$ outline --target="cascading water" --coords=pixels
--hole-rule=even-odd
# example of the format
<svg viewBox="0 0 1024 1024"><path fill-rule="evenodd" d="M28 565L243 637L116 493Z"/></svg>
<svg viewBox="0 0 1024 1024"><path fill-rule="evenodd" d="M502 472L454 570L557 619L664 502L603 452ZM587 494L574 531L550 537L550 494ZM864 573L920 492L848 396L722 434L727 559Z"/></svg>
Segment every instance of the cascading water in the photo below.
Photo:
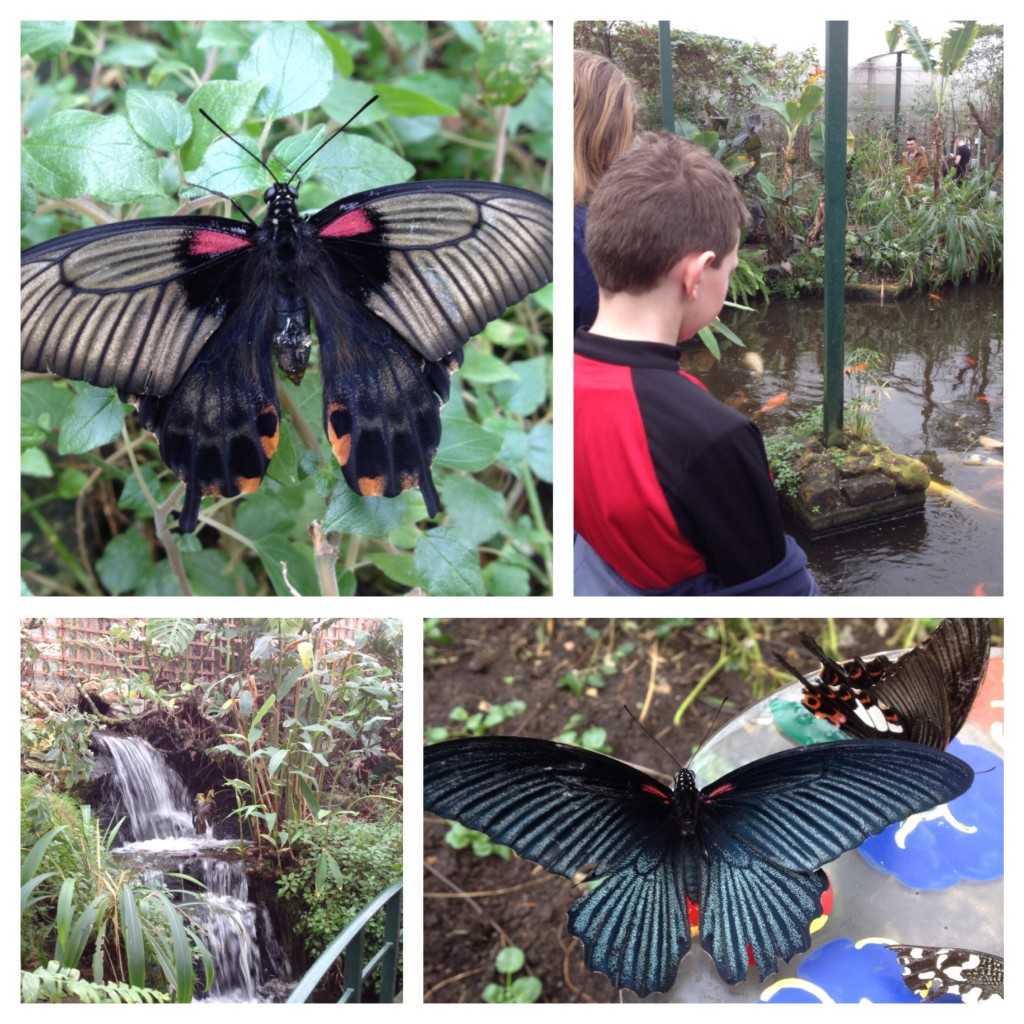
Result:
<svg viewBox="0 0 1024 1024"><path fill-rule="evenodd" d="M217 840L206 826L197 836L188 792L179 775L151 745L140 739L111 735L96 736L109 761L97 758L97 771L104 776L106 797L116 818L126 818L118 838L127 841L113 852L131 862L147 881L163 880L198 927L215 964L215 980L205 999L228 1002L281 1001L286 993L291 973L286 956L279 945L268 909L250 900L244 861L230 846L238 847L235 839ZM192 889L180 876L187 876L202 884Z"/></svg>

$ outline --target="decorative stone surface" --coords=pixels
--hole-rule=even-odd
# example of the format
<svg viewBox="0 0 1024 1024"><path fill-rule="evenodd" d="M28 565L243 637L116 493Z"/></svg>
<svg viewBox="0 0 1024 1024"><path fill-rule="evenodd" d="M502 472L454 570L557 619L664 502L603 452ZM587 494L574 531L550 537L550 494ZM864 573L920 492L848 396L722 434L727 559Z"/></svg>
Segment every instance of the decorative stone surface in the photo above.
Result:
<svg viewBox="0 0 1024 1024"><path fill-rule="evenodd" d="M817 438L807 438L805 453L798 458L794 467L800 479L795 489L796 496L782 496L806 528L812 532L824 532L923 510L930 477L925 465L912 457L895 453L881 442L854 442L848 449L824 448Z"/></svg>

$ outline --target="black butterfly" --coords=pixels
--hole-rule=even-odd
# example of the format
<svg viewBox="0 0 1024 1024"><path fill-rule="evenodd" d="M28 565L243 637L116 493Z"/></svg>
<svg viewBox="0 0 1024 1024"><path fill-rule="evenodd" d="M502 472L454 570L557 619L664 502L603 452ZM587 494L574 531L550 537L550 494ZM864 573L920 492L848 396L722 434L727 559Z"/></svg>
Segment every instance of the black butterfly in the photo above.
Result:
<svg viewBox="0 0 1024 1024"><path fill-rule="evenodd" d="M283 372L298 384L308 364L313 320L320 345L324 428L348 484L360 494L392 496L419 486L430 516L440 509L430 467L441 436L440 406L449 396L449 376L461 365L464 343L509 306L552 279L551 203L533 192L499 184L468 181L426 181L376 188L338 201L307 218L298 214L296 184L277 182L266 191L267 214L259 225L209 216L152 218L91 228L32 247L22 254L22 368L118 388L122 399L138 402L141 422L157 435L162 459L187 486L179 527L186 533L196 529L201 495L231 496L257 488L278 445L279 407L271 347Z"/></svg>
<svg viewBox="0 0 1024 1024"><path fill-rule="evenodd" d="M552 872L571 878L582 869L602 883L575 902L568 912L569 930L583 942L587 966L641 995L669 989L691 942L686 900L700 907L699 938L725 980L735 984L746 978L749 948L762 980L778 969L777 961L809 948L809 924L821 913L820 898L829 883L820 867L895 822L965 793L973 778L972 768L951 755L912 744L881 741L822 744L773 754L733 771L699 791L690 769L678 771L672 790L644 772L595 752L537 739L494 737L444 742L425 748L425 808L483 833Z"/></svg>
<svg viewBox="0 0 1024 1024"><path fill-rule="evenodd" d="M903 971L905 983L910 990L921 995L924 1000L932 1001L947 993L959 995L964 1003L1003 998L1004 960L1000 957L972 950L951 948L898 946L886 947L895 952Z"/></svg>
<svg viewBox="0 0 1024 1024"><path fill-rule="evenodd" d="M922 645L893 660L883 655L866 662L861 657L840 663L830 658L808 634L800 634L802 644L823 663L818 676L805 677L777 654L780 663L804 684L803 705L817 716L826 719L857 738L902 738L944 750L963 725L984 678L989 656L990 626L987 619L946 619Z"/></svg>

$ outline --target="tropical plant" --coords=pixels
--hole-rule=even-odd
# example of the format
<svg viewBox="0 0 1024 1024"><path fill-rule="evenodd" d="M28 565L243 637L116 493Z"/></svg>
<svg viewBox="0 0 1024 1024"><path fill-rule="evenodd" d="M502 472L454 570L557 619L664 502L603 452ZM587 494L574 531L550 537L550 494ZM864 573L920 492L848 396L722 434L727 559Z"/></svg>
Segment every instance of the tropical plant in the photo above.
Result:
<svg viewBox="0 0 1024 1024"><path fill-rule="evenodd" d="M71 1001L81 1003L162 1003L170 1001L170 994L153 989L133 986L122 982L111 981L99 983L85 979L77 969L64 967L57 961L50 961L45 967L41 966L30 972L22 970L21 997L23 1003L58 1002Z"/></svg>
<svg viewBox="0 0 1024 1024"><path fill-rule="evenodd" d="M111 860L109 852L120 823L103 832L87 804L80 809L81 819L72 826L58 825L34 839L21 864L21 896L23 927L34 936L52 933L52 961L59 970L55 977L52 968L23 983L36 998L55 999L63 993L80 998L77 972L89 950L92 981L101 987L106 982L116 982L114 990L91 993L111 997L108 1001L131 1001L124 986L143 991L158 977L177 1002L191 1002L196 988L196 966L200 967L205 987L213 981L213 960L196 930L160 883L143 883ZM69 858L75 873L66 873Z"/></svg>
<svg viewBox="0 0 1024 1024"><path fill-rule="evenodd" d="M220 679L196 684L192 697L200 703L205 716L221 724L220 741L209 748L209 754L232 760L240 775L226 783L235 791L240 832L245 824L260 854L278 857L291 844L294 824L306 820L323 823L333 815L355 812L361 804L391 805L396 815L401 807L396 770L401 761L402 691L394 671L365 650L371 634L363 634L350 646L340 648L325 640L324 623L310 631L285 632L298 624L277 620L278 631L266 633L258 623L251 631L250 663L256 671L232 673ZM376 788L362 792L355 783L361 772L368 777L380 766Z"/></svg>
<svg viewBox="0 0 1024 1024"><path fill-rule="evenodd" d="M953 74L960 68L966 59L978 34L978 22L966 21L955 23L939 41L923 38L917 28L908 21L896 21L886 35L886 43L893 52L902 42L921 67L930 74L934 97L935 112L934 116L931 158L935 199L939 198L943 163L945 107ZM938 55L932 54L937 47Z"/></svg>
<svg viewBox="0 0 1024 1024"><path fill-rule="evenodd" d="M539 22L334 24L176 21L116 23L22 22L22 109L24 125L22 208L23 243L37 243L85 225L177 212L185 181L236 194L268 185L265 169L229 144L214 145L216 132L199 114L200 107L265 154L279 175L300 161L299 150L328 125L342 122L375 92L382 98L331 146L302 190L303 202L320 208L336 197L412 177L479 177L549 193L552 144L550 30ZM286 385L279 446L261 490L207 518L200 536L172 534L166 518L179 486L159 460L153 438L125 425L125 408L113 391L34 376L21 385L25 588L41 593L349 594L364 591L526 595L550 590L551 545L546 488L552 479L551 286L482 331L453 380L435 472L445 511L439 523L427 524L420 492L411 490L394 499L358 497L341 480L334 456L316 424L323 418L317 365L299 390ZM270 80L294 97L286 115L266 99ZM260 204L251 194L238 200L249 214ZM182 210L212 202L209 191L202 200L185 200Z"/></svg>

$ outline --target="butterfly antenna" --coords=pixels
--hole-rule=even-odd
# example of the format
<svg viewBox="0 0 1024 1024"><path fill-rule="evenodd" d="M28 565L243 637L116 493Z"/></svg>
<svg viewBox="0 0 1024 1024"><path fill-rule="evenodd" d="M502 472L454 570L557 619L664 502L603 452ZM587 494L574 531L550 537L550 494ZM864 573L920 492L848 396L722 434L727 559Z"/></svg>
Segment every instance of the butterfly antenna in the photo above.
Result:
<svg viewBox="0 0 1024 1024"><path fill-rule="evenodd" d="M185 181L184 185L189 188L200 190L206 193L210 196L214 196L227 201L237 210L238 210L249 223L256 227L256 222L240 204L232 197L219 191L210 189L205 186ZM198 199L193 201L198 206L202 206L202 200ZM182 209L188 209L188 205Z"/></svg>
<svg viewBox="0 0 1024 1024"><path fill-rule="evenodd" d="M246 153L260 164L274 180L276 183L277 179L267 164L259 155L249 150L236 138L224 129L204 110L200 108L199 112L204 117L225 137L229 139L237 145Z"/></svg>
<svg viewBox="0 0 1024 1024"><path fill-rule="evenodd" d="M296 169L288 180L288 185L292 182L306 164L324 148L346 129L365 110L379 98L376 94L367 101L342 125L323 142L311 153L305 159Z"/></svg>
<svg viewBox="0 0 1024 1024"><path fill-rule="evenodd" d="M675 757L643 724L627 705L622 705L627 713L647 736L663 751L667 754L670 759L675 762L678 768L682 769L682 766Z"/></svg>
<svg viewBox="0 0 1024 1024"><path fill-rule="evenodd" d="M716 726L718 718L723 710L729 698L724 696L717 710L713 719L703 737L701 741L694 750L689 763L691 763L713 732Z"/></svg>

